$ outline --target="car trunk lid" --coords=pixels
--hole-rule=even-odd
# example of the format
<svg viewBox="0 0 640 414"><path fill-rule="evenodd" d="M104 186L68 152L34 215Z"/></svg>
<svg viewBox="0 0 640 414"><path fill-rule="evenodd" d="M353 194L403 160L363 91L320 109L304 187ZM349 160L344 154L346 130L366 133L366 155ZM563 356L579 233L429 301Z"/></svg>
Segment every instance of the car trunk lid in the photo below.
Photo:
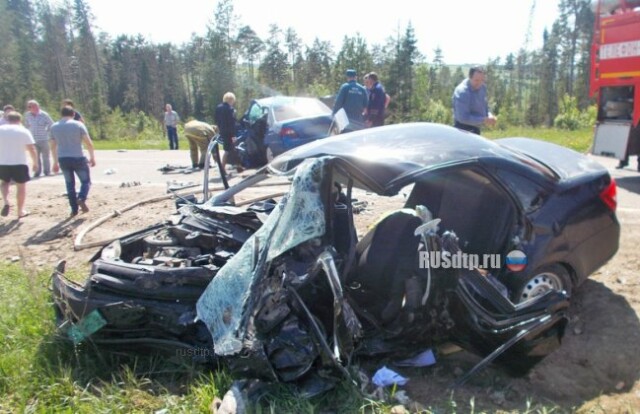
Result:
<svg viewBox="0 0 640 414"><path fill-rule="evenodd" d="M571 149L547 142L533 139L516 137L517 138L507 138L495 140L497 143L502 146L525 155L536 161L543 166L553 171L557 177L563 180L572 179L584 175L590 175L594 173L602 173L607 172L605 168L595 161Z"/></svg>

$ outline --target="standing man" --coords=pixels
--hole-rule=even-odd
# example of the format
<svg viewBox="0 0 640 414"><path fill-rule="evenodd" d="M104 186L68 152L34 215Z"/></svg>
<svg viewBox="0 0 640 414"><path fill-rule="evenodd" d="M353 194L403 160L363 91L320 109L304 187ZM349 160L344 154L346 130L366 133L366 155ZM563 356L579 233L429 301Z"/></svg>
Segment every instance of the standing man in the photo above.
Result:
<svg viewBox="0 0 640 414"><path fill-rule="evenodd" d="M495 126L497 119L489 112L485 82L486 80L486 73L483 67L477 66L473 66L469 71L468 79L463 80L455 89L452 98L453 103L454 127L480 135L480 127L484 125Z"/></svg>
<svg viewBox="0 0 640 414"><path fill-rule="evenodd" d="M345 73L348 81L342 85L340 89L333 108L333 116L341 109L344 109L349 120L349 124L345 130L347 132L361 129L365 127L364 118L364 112L367 107L368 99L366 89L356 81L357 73L354 69L348 69Z"/></svg>
<svg viewBox="0 0 640 414"><path fill-rule="evenodd" d="M373 127L384 125L386 102L387 95L384 89L378 80L378 75L374 72L372 72L367 75L367 81L369 84L369 98L366 113L366 127Z"/></svg>
<svg viewBox="0 0 640 414"><path fill-rule="evenodd" d="M33 99L27 102L27 111L24 117L24 124L30 131L34 139L39 162L38 169L34 171L34 177L39 177L44 169L44 174L48 177L51 173L50 160L49 131L53 123L53 121L48 113L40 109L39 103Z"/></svg>
<svg viewBox="0 0 640 414"><path fill-rule="evenodd" d="M0 216L5 217L9 214L10 207L8 197L10 184L12 180L16 183L17 193L17 215L20 219L29 213L24 209L26 197L26 182L30 180L25 150L28 151L32 162L32 168L35 172L39 167L34 140L29 130L21 125L22 117L18 112L13 111L6 114L7 123L0 126L0 187L4 204L0 212Z"/></svg>
<svg viewBox="0 0 640 414"><path fill-rule="evenodd" d="M184 129L185 135L189 143L190 155L192 166L194 169L198 168L203 169L205 165L205 161L208 155L208 146L211 140L218 132L216 127L204 122L193 120L186 123ZM198 156L198 151L201 154Z"/></svg>
<svg viewBox="0 0 640 414"><path fill-rule="evenodd" d="M57 173L60 168L64 175L69 203L71 210L70 217L77 216L79 206L84 214L89 211L86 203L91 183L88 163L92 167L96 166L93 143L86 128L82 123L73 119L75 112L71 106L64 106L61 111L62 118L51 127L51 146L54 160L53 171ZM75 175L80 181L80 191L76 196ZM83 153L82 144L87 148L90 157L88 162Z"/></svg>
<svg viewBox="0 0 640 414"><path fill-rule="evenodd" d="M75 109L75 105L71 99L64 99L62 102L62 107L67 106L69 106L73 108L75 112L74 118L73 119L80 122L84 124L85 122L83 117L81 113Z"/></svg>
<svg viewBox="0 0 640 414"><path fill-rule="evenodd" d="M215 116L215 121L222 139L224 152L221 161L222 170L226 171L226 166L227 162L231 164L235 165L238 173L242 172L243 168L239 165L240 161L239 156L235 147L236 135L236 124L235 111L233 107L236 101L235 95L231 92L226 92L223 97L223 102L216 107Z"/></svg>
<svg viewBox="0 0 640 414"><path fill-rule="evenodd" d="M9 123L7 118L9 113L10 113L16 110L15 109L12 105L8 104L3 107L2 115L0 118L0 125L3 125Z"/></svg>
<svg viewBox="0 0 640 414"><path fill-rule="evenodd" d="M178 144L177 125L180 119L176 111L172 110L172 106L170 104L166 104L165 109L164 119L164 123L167 135L169 142L169 146L171 150L177 150L179 146Z"/></svg>

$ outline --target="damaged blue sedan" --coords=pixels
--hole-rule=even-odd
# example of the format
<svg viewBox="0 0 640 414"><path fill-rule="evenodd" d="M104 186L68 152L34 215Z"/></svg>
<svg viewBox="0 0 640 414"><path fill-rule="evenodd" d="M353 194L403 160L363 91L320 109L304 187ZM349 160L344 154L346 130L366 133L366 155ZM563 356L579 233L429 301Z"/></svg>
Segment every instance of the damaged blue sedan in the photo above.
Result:
<svg viewBox="0 0 640 414"><path fill-rule="evenodd" d="M94 258L90 277L81 285L66 279L62 262L53 273L53 293L59 322L71 340L129 347L133 344L166 349L208 350L210 358L224 363L237 378L294 384L308 395L315 395L352 376L349 366L360 358L408 358L440 343L452 342L483 358L469 375L494 362L514 373L522 374L559 346L563 335L572 291L616 253L621 229L616 217L616 186L606 169L583 155L556 145L525 138L512 138L493 141L443 125L418 123L382 127L324 139L290 150L239 183L201 203L187 203L164 222L122 238L101 250ZM398 201L398 205L379 217L364 234L359 235L354 223L360 200L366 193ZM271 185L286 186L285 192L269 192Z"/></svg>

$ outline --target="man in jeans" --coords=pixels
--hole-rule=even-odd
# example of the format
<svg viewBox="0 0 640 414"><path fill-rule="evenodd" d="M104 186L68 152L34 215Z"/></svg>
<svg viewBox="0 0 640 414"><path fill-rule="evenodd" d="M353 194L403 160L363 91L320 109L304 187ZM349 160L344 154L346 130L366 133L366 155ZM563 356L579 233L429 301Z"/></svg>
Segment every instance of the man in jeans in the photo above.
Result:
<svg viewBox="0 0 640 414"><path fill-rule="evenodd" d="M178 150L179 147L177 131L177 125L180 119L176 111L173 110L171 104L166 104L165 109L164 119L164 123L167 135L169 142L169 146L171 150Z"/></svg>
<svg viewBox="0 0 640 414"><path fill-rule="evenodd" d="M64 106L61 111L62 118L51 127L50 136L51 148L54 160L53 171L57 172L61 169L64 175L69 203L71 208L71 217L77 216L79 207L84 214L89 211L86 202L91 183L89 165L93 168L96 164L93 144L86 128L81 122L74 120L75 112L71 106ZM76 195L75 174L81 182L80 192ZM90 157L88 162L83 153L82 144L86 147Z"/></svg>
<svg viewBox="0 0 640 414"><path fill-rule="evenodd" d="M34 139L39 161L38 168L34 173L34 177L39 177L44 169L44 173L47 177L51 174L50 163L49 131L53 121L47 112L41 110L38 102L34 100L27 101L27 111L24 116L24 124L30 131Z"/></svg>

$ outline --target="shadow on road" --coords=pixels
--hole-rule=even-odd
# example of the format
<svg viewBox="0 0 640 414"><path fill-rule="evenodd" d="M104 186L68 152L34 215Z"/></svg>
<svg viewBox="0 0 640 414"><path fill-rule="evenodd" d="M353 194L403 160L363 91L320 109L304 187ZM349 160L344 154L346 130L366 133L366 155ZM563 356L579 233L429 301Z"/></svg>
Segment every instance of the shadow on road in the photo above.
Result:
<svg viewBox="0 0 640 414"><path fill-rule="evenodd" d="M635 176L630 176L620 177L616 178L617 186L623 188L628 191L632 192L636 194L640 194L640 173Z"/></svg>
<svg viewBox="0 0 640 414"><path fill-rule="evenodd" d="M18 229L21 225L21 221L17 219L13 219L13 220L0 224L0 236L3 236L8 234L13 231Z"/></svg>
<svg viewBox="0 0 640 414"><path fill-rule="evenodd" d="M80 226L85 222L85 218L73 219L68 218L59 222L52 227L48 229L37 232L30 236L23 244L25 246L42 244L57 239L70 236L76 228Z"/></svg>

